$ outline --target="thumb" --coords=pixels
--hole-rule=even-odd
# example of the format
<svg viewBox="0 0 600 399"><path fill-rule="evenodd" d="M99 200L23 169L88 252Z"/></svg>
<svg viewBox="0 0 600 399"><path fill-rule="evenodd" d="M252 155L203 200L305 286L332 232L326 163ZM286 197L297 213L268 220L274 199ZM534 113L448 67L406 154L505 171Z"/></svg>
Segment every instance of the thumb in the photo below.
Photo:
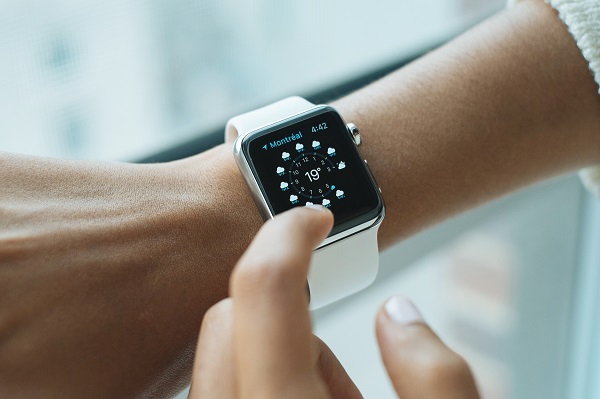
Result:
<svg viewBox="0 0 600 399"><path fill-rule="evenodd" d="M422 398L435 399L477 399L479 396L476 385L468 365L461 356L449 349L427 325L419 312L410 301L402 297L393 297L386 302L378 312L376 324L376 332L382 358L389 376L398 395L403 399L418 399Z"/></svg>

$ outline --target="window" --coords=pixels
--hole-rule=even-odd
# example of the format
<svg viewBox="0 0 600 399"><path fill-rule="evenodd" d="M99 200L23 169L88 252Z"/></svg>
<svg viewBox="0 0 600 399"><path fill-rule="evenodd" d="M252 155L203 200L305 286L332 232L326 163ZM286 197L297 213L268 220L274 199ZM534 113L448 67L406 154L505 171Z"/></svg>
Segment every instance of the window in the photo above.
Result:
<svg viewBox="0 0 600 399"><path fill-rule="evenodd" d="M503 0L427 0L416 2L405 0L383 0L374 5L364 1L301 1L143 0L74 1L63 0L53 3L8 1L0 5L0 55L4 61L0 67L0 150L61 157L132 160L140 158L222 126L229 117L239 112L291 94L308 95L421 51L448 38L502 5Z"/></svg>

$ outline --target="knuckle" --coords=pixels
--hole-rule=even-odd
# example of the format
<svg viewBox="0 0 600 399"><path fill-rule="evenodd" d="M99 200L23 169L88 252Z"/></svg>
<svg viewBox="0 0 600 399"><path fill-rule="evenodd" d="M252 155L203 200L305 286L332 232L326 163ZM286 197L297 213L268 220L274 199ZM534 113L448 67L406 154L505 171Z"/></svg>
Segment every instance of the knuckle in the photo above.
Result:
<svg viewBox="0 0 600 399"><path fill-rule="evenodd" d="M314 336L314 349L317 354L317 364L322 377L326 381L330 381L334 377L335 369L335 356L326 343L316 336Z"/></svg>
<svg viewBox="0 0 600 399"><path fill-rule="evenodd" d="M234 295L241 293L253 293L257 291L273 293L291 288L294 282L300 277L296 271L298 268L292 267L289 260L281 259L275 257L263 260L251 260L242 267L236 270L232 279L232 291Z"/></svg>

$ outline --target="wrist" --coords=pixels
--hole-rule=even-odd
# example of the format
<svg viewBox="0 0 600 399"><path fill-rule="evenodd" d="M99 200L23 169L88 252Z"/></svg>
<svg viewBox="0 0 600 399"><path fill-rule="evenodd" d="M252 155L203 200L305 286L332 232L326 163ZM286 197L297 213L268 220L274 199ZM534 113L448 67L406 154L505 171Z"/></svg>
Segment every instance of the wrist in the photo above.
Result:
<svg viewBox="0 0 600 399"><path fill-rule="evenodd" d="M192 360L192 349L204 311L227 294L228 280L231 269L261 223L259 216L228 149L223 146L187 160L164 164L147 165L53 160L7 154L2 156L0 175L4 185L0 201L4 211L0 231L7 239L0 257L12 272L4 275L3 305L10 304L9 318L28 328L15 328L5 346L7 370L11 370L0 389L0 395L35 396L42 392L50 396L81 397L87 392L103 393L95 396L133 396L151 386L154 380L181 385L187 372ZM35 367L21 361L35 352L38 360ZM67 374L76 375L75 380L60 379ZM36 384L25 383L33 374Z"/></svg>
<svg viewBox="0 0 600 399"><path fill-rule="evenodd" d="M231 144L222 144L212 149L192 157L167 164L169 171L169 180L180 180L185 197L196 198L190 214L190 223L198 227L198 233L207 239L205 246L216 246L225 248L220 254L220 261L228 264L232 267L247 247L263 222L250 192L233 157Z"/></svg>

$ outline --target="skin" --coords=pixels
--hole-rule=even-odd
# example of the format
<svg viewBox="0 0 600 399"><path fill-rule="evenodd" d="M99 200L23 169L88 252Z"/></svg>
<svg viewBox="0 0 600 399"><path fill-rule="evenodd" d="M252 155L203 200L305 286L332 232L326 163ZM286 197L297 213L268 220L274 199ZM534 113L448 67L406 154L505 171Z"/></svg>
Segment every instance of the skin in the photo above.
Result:
<svg viewBox="0 0 600 399"><path fill-rule="evenodd" d="M191 158L162 165L138 165L42 159L11 154L0 155L0 397L94 398L161 397L176 392L189 382L197 332L206 310L227 296L227 285L231 270L263 222L231 156L231 145L227 144ZM381 187L388 213L379 233L382 248L461 211L540 180L600 162L600 99L598 89L576 44L553 10L539 0L519 3L412 64L333 104L346 120L359 125L364 139L360 150Z"/></svg>
<svg viewBox="0 0 600 399"><path fill-rule="evenodd" d="M326 237L333 225L332 213L320 206L320 209L297 208L279 215L266 223L234 269L230 283L230 298L222 301L209 310L202 324L189 399L279 398L335 398L358 399L362 396L339 362L327 347L312 334L305 284L313 249ZM479 395L469 367L461 357L446 347L425 323L418 312L410 302L402 298L395 298L402 305L389 312L380 308L376 321L377 336L383 361L391 381L399 396L404 399L477 399Z"/></svg>
<svg viewBox="0 0 600 399"><path fill-rule="evenodd" d="M200 156L193 162L151 166L107 163L69 162L4 154L0 163L2 187L0 216L0 397L54 397L59 398L104 397L160 396L172 393L188 382L196 337L204 313L214 302L227 296L227 282L232 267L228 261L219 261L219 254L242 253L261 220L253 212L230 205L219 208L215 199L235 198L235 187L217 187L210 177L222 172L220 154L214 152ZM212 225L211 237L202 222L204 217L214 221L221 218L225 223ZM151 381L167 381L163 384L150 385ZM213 240L218 236L229 240Z"/></svg>
<svg viewBox="0 0 600 399"><path fill-rule="evenodd" d="M600 162L600 98L598 88L576 44L553 9L540 1L524 1L476 27L445 46L381 80L338 101L335 105L345 118L360 127L364 139L360 151L368 162L386 198L387 215L379 236L384 247L452 215L538 181Z"/></svg>

